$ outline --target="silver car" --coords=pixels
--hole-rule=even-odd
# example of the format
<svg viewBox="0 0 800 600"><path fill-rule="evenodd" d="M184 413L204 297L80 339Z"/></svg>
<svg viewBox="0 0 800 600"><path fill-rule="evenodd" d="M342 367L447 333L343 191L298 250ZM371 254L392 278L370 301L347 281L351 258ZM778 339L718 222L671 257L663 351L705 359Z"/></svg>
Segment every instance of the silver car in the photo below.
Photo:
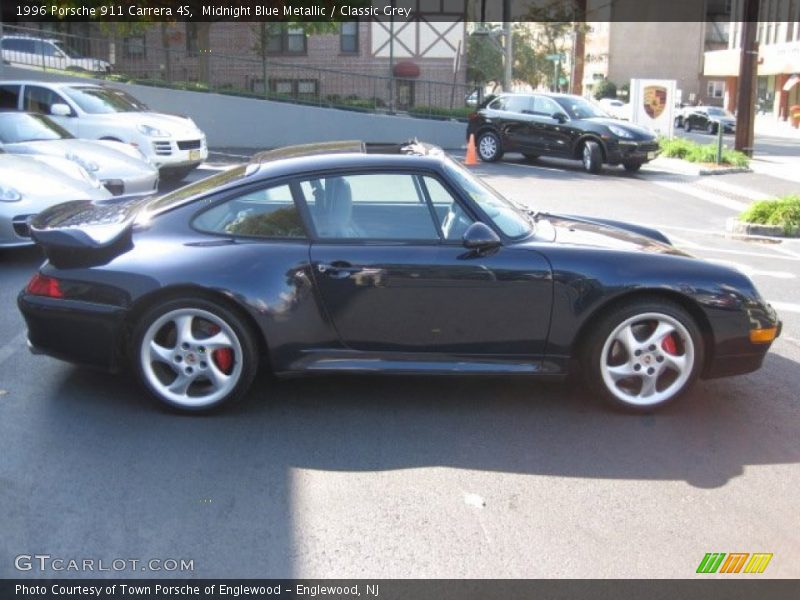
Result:
<svg viewBox="0 0 800 600"><path fill-rule="evenodd" d="M99 181L74 162L64 158L47 156L36 157L11 155L0 151L0 247L24 246L33 244L28 231L28 219L49 207L70 200L101 200L112 198L111 193L101 185Z"/></svg>
<svg viewBox="0 0 800 600"><path fill-rule="evenodd" d="M14 112L0 112L0 144L8 154L43 155L66 158L73 161L98 178L113 195L134 195L154 193L157 189L159 173L158 169L148 161L140 151L131 145L115 141L89 140L76 139L66 130L44 115Z"/></svg>

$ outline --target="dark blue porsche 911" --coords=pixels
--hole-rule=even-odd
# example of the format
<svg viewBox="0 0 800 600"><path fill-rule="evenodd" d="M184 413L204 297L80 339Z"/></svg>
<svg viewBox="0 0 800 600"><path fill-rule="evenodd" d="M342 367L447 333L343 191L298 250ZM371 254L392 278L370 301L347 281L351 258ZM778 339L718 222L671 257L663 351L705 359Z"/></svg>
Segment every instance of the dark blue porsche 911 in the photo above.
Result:
<svg viewBox="0 0 800 600"><path fill-rule="evenodd" d="M257 155L252 161L158 198L68 202L43 212L31 223L31 233L49 257L17 299L26 321L32 351L112 369L131 367L152 395L170 407L190 411L209 410L246 393L260 366L280 375L349 372L524 375L562 377L573 371L616 407L648 412L677 398L697 380L758 370L781 325L776 314L745 275L729 267L708 263L679 251L658 231L620 222L538 213L507 201L435 147L415 142L393 146L343 142L286 148Z"/></svg>

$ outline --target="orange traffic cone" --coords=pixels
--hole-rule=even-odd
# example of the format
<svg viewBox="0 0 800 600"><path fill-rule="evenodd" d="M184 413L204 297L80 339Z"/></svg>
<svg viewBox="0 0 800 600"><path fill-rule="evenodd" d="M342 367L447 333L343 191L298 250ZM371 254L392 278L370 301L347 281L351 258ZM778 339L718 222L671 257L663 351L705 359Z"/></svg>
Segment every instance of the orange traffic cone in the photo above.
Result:
<svg viewBox="0 0 800 600"><path fill-rule="evenodd" d="M468 142L467 149L466 157L464 162L465 166L474 166L478 165L477 153L476 149L475 138L474 134L470 134Z"/></svg>

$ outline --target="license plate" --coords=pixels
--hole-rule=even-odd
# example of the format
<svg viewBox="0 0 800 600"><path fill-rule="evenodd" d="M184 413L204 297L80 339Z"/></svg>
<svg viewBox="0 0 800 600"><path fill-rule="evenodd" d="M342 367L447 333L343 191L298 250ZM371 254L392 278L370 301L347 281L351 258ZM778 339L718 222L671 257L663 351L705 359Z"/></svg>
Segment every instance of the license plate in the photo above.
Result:
<svg viewBox="0 0 800 600"><path fill-rule="evenodd" d="M201 154L200 150L190 150L189 153L189 159L192 160L200 160L201 158Z"/></svg>
<svg viewBox="0 0 800 600"><path fill-rule="evenodd" d="M656 155L656 153L655 151L651 151L647 153L647 159L650 160L655 159Z"/></svg>

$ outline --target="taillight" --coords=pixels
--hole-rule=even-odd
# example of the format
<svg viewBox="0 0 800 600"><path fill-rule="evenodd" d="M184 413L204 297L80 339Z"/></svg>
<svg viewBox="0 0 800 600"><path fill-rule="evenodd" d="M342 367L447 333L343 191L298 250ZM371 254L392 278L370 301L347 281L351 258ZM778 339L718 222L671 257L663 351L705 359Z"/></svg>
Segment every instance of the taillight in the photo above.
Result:
<svg viewBox="0 0 800 600"><path fill-rule="evenodd" d="M33 295L55 298L63 298L64 294L57 279L51 277L45 276L40 273L36 273L29 282L26 288L26 292Z"/></svg>

